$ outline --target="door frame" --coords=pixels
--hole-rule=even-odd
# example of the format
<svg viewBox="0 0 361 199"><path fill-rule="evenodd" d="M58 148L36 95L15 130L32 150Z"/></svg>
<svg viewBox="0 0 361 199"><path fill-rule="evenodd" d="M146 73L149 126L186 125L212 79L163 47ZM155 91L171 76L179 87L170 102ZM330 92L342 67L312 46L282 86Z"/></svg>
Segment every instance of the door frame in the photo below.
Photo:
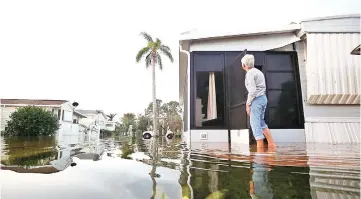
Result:
<svg viewBox="0 0 361 199"><path fill-rule="evenodd" d="M231 101L230 94L232 91L230 83L230 77L228 68L230 67L234 67L234 65L238 60L240 61L247 53L247 49L243 49L245 50L239 52L240 54L230 63L232 64L225 64L224 73L224 80L225 84L224 85L225 93L224 98L225 96L225 112L227 116L226 118L225 116L226 121L225 123L228 133L228 141L230 148L231 146L232 139L231 136L231 129L230 114L231 110L237 107L239 107L246 104L247 99L241 102L234 105L231 105ZM248 124L248 123L249 118L246 115L246 124ZM242 58L239 60L240 56ZM248 125L247 126L246 130L248 127Z"/></svg>

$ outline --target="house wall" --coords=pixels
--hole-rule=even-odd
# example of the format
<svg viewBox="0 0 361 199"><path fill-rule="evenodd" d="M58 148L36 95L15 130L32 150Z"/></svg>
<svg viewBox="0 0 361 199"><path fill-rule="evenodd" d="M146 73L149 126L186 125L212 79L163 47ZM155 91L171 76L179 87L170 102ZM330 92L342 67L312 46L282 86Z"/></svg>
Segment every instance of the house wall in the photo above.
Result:
<svg viewBox="0 0 361 199"><path fill-rule="evenodd" d="M107 121L105 126L106 130L110 131L114 131L115 130L116 122L114 121Z"/></svg>
<svg viewBox="0 0 361 199"><path fill-rule="evenodd" d="M0 108L0 131L4 131L8 121L10 120L10 115L14 112L15 112L18 107L13 106L9 106L1 105ZM60 108L54 107L42 107L46 110L50 111L54 110L54 115L58 116L57 115Z"/></svg>
<svg viewBox="0 0 361 199"><path fill-rule="evenodd" d="M101 113L99 114L83 114L88 118L81 118L79 121L79 123L84 125L87 126L92 125L90 124L95 124L95 122L101 127L99 128L105 129L106 127L107 118L102 114Z"/></svg>
<svg viewBox="0 0 361 199"><path fill-rule="evenodd" d="M99 115L99 119L98 122L99 120L99 125L104 128L105 128L105 126L108 120L107 117L106 117L102 114L97 114Z"/></svg>
<svg viewBox="0 0 361 199"><path fill-rule="evenodd" d="M72 123L73 119L72 121L74 109L70 103L68 102L69 103L65 103L61 105L62 114L61 119L62 122L68 122Z"/></svg>
<svg viewBox="0 0 361 199"><path fill-rule="evenodd" d="M74 110L74 108L70 102L68 102L61 105L61 117L59 121L60 123L60 127L58 131L58 137L59 139L63 137L64 136L79 136L80 132L80 129L78 124L73 124Z"/></svg>
<svg viewBox="0 0 361 199"><path fill-rule="evenodd" d="M301 83L303 102L303 106L305 121L305 134L306 142L317 142L340 143L346 143L355 142L359 143L359 139L360 125L359 121L360 113L360 105L335 105L327 104L321 105L311 104L307 102L307 85L311 83L307 78L307 70L308 70L306 54L310 54L306 47L305 41L300 41L295 43L298 56Z"/></svg>
<svg viewBox="0 0 361 199"><path fill-rule="evenodd" d="M16 107L1 107L1 126L0 131L4 131L5 129L5 125L6 127L7 121L11 120L10 119L10 115L14 112L16 111Z"/></svg>
<svg viewBox="0 0 361 199"><path fill-rule="evenodd" d="M74 122L74 118L79 124L79 121L84 117L81 117L81 116L77 114L73 114L72 118Z"/></svg>
<svg viewBox="0 0 361 199"><path fill-rule="evenodd" d="M332 33L311 33L307 35L307 71L306 75L309 83L307 86L307 101L311 104L360 104L360 75L359 73L361 61L361 57L350 54L351 50L356 46L360 44L360 33Z"/></svg>
<svg viewBox="0 0 361 199"><path fill-rule="evenodd" d="M79 121L79 123L84 125L88 127L90 124L94 123L96 119L96 115L88 114L83 114L87 117L85 118L81 118Z"/></svg>

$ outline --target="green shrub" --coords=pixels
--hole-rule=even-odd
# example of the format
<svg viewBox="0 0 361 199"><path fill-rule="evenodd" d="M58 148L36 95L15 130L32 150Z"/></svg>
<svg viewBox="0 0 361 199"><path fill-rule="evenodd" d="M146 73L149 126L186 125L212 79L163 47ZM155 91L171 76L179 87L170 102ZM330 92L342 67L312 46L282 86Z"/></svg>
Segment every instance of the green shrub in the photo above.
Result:
<svg viewBox="0 0 361 199"><path fill-rule="evenodd" d="M54 135L59 128L58 118L50 112L42 108L37 107L33 106L29 106L27 107L23 107L19 108L14 112L10 116L11 121L8 121L6 129L4 132L4 136L45 136Z"/></svg>

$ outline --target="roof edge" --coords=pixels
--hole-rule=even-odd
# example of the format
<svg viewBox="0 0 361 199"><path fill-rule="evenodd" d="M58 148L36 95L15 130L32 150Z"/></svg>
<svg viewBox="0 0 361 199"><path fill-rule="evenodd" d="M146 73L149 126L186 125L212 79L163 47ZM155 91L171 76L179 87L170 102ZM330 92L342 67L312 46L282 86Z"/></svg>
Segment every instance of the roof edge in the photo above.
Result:
<svg viewBox="0 0 361 199"><path fill-rule="evenodd" d="M269 35L270 34L279 34L283 33L294 32L301 29L301 25L299 24L289 24L289 25L278 27L280 28L271 28L260 30L262 29L255 29L248 32L240 32L228 33L212 35L209 36L205 35L197 35L197 33L196 32L193 36L191 32L190 35L184 34L186 35L181 35L181 37L179 40L180 42L184 41L199 40L206 40L219 39L236 37L249 36Z"/></svg>
<svg viewBox="0 0 361 199"><path fill-rule="evenodd" d="M360 14L347 14L345 15L338 15L328 16L313 18L309 18L301 21L300 23L304 22L317 21L329 20L333 19L337 19L352 18L360 18Z"/></svg>

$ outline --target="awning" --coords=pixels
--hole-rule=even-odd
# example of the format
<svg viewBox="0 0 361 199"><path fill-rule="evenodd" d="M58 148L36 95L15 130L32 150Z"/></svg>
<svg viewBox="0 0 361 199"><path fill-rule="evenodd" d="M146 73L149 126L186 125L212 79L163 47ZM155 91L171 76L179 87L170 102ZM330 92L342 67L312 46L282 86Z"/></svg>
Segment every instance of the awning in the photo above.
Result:
<svg viewBox="0 0 361 199"><path fill-rule="evenodd" d="M351 54L354 55L360 55L360 45L359 45L354 49L352 50Z"/></svg>

